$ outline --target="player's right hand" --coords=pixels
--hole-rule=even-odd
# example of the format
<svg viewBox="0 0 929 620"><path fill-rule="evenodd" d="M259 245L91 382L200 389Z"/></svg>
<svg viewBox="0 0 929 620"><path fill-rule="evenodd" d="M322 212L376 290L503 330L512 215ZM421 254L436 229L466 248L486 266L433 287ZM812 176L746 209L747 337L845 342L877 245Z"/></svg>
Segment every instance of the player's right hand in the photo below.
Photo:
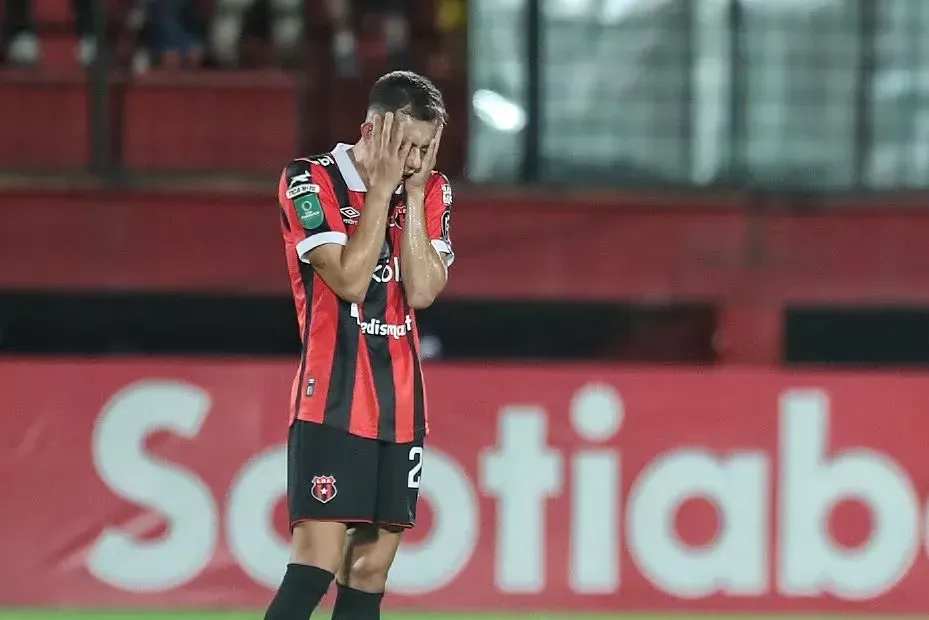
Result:
<svg viewBox="0 0 929 620"><path fill-rule="evenodd" d="M411 141L406 140L408 118L404 115L399 115L389 112L382 117L376 115L373 122L373 128L370 145L371 149L371 161L368 172L371 189L392 194L401 183L406 161L412 147Z"/></svg>

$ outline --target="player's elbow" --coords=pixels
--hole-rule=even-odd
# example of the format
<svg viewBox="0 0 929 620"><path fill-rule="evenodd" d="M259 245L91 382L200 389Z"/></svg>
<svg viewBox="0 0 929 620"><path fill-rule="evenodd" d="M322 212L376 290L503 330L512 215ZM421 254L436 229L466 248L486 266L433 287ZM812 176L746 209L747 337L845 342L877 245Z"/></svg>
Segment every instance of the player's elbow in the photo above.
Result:
<svg viewBox="0 0 929 620"><path fill-rule="evenodd" d="M407 303L412 308L418 310L427 308L432 305L444 288L446 282L446 278L441 278L437 278L417 280L405 283L405 290Z"/></svg>
<svg viewBox="0 0 929 620"><path fill-rule="evenodd" d="M367 294L368 282L364 282L360 284L345 284L335 293L342 299L350 303L363 303Z"/></svg>
<svg viewBox="0 0 929 620"><path fill-rule="evenodd" d="M343 273L333 277L331 282L327 282L335 294L344 301L351 303L362 303L366 296L370 280L367 278L353 277L348 277Z"/></svg>
<svg viewBox="0 0 929 620"><path fill-rule="evenodd" d="M407 302L410 307L415 310L419 310L427 308L433 304L437 296L424 291L417 291L407 291Z"/></svg>

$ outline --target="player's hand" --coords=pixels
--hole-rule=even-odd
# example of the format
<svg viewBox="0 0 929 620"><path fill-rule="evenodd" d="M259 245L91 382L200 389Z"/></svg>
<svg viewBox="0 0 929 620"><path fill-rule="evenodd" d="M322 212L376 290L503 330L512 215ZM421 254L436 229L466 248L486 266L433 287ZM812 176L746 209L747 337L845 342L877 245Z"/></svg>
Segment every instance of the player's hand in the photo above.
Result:
<svg viewBox="0 0 929 620"><path fill-rule="evenodd" d="M436 133L430 143L424 156L420 170L405 180L405 187L409 193L412 190L422 190L432 171L435 169L438 151L440 144L444 127L444 123L440 123Z"/></svg>
<svg viewBox="0 0 929 620"><path fill-rule="evenodd" d="M382 117L375 115L371 140L371 160L369 171L371 189L392 194L401 183L406 161L412 146L410 142L406 140L406 129L409 121L405 115L399 115L389 112Z"/></svg>

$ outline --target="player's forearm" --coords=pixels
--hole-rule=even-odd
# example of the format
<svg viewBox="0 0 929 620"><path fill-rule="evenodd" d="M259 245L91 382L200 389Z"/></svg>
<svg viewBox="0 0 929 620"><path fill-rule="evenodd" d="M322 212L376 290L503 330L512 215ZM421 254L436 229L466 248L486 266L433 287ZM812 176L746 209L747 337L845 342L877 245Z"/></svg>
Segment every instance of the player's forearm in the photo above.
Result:
<svg viewBox="0 0 929 620"><path fill-rule="evenodd" d="M375 192L371 192L366 195L365 208L359 218L357 228L342 251L341 260L342 276L349 301L363 301L383 247L387 220L387 206L391 197Z"/></svg>
<svg viewBox="0 0 929 620"><path fill-rule="evenodd" d="M407 214L401 248L401 272L407 301L412 308L419 309L430 306L445 287L447 280L447 268L441 257L433 247L427 231L422 196L408 195Z"/></svg>

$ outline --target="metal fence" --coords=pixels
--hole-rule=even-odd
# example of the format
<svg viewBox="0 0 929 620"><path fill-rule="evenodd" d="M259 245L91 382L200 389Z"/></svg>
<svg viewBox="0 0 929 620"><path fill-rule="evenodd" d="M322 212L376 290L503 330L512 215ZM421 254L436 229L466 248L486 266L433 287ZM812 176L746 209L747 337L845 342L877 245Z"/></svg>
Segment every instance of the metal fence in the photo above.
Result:
<svg viewBox="0 0 929 620"><path fill-rule="evenodd" d="M923 189L929 184L929 4L926 0L469 0L469 75L444 80L456 131L446 139L444 168L477 182L544 182L612 185L761 188L836 191ZM30 77L7 70L0 74L0 170L54 169L120 179L147 174L267 175L295 152L323 150L356 131L371 74L353 82L332 74L328 26L308 13L303 66L288 72L206 72L170 77L139 77L127 69L114 48L77 79L46 71ZM105 2L97 0L96 35L112 42L114 26L98 10ZM414 56L429 46L429 33L415 34Z"/></svg>
<svg viewBox="0 0 929 620"><path fill-rule="evenodd" d="M918 0L477 0L472 3L470 62L474 109L469 159L472 178L484 181L536 180L614 184L760 187L842 191L913 189L929 186L929 2Z"/></svg>

